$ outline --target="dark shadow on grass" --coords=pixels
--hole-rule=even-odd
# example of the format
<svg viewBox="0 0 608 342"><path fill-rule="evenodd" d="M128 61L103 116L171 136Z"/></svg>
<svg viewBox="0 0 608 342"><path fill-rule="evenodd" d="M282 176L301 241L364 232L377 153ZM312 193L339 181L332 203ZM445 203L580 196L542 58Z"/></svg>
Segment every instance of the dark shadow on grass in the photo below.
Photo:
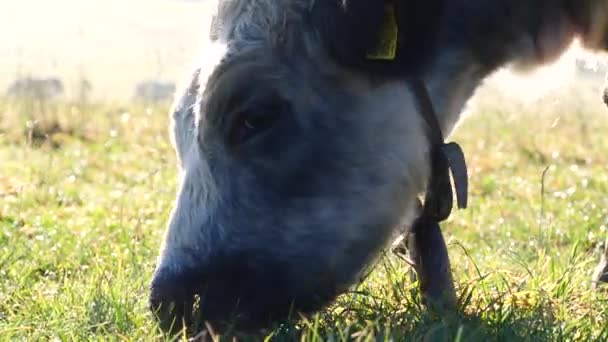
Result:
<svg viewBox="0 0 608 342"><path fill-rule="evenodd" d="M599 336L590 329L578 329L557 319L548 295L540 293L534 294L534 300L516 300L506 295L498 295L496 299L483 304L470 302L478 288L474 286L460 290L461 311L437 313L427 309L422 303L421 298L411 292L413 287L402 286L398 289L392 289L398 283L394 283L381 291L385 296L372 295L365 291L347 294L339 298L333 306L311 317L274 324L270 329L254 334L245 334L229 330L221 333L221 340L254 341L349 341L357 340L392 341L544 341L597 340ZM198 333L198 341L211 341L213 334L208 332ZM608 338L608 329L600 334Z"/></svg>

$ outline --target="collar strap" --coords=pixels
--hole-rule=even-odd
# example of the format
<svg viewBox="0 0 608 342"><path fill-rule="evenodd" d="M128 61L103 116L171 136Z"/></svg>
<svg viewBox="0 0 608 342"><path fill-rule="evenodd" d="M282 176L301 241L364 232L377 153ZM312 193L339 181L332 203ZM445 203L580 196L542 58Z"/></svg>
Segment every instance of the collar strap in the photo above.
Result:
<svg viewBox="0 0 608 342"><path fill-rule="evenodd" d="M418 78L410 78L408 84L415 98L417 108L426 123L429 140L431 147L431 176L427 186L423 208L422 216L437 222L441 222L448 218L452 210L453 202L453 191L450 179L450 170L454 183L458 207L463 210L467 207L468 197L468 174L464 154L460 146L456 142L445 143L442 131L427 90L423 82Z"/></svg>
<svg viewBox="0 0 608 342"><path fill-rule="evenodd" d="M418 111L426 123L428 136L431 147L431 175L426 191L422 214L422 218L430 219L435 222L440 222L448 218L452 210L453 202L453 191L450 176L451 171L456 192L458 208L463 209L467 207L468 195L468 174L464 154L460 146L456 143L446 143L431 100L426 87L421 79L417 77L413 77L408 80L408 84L415 99ZM399 40L399 25L396 15L394 0L385 0L385 17L380 32L378 43L374 50L369 52L366 56L368 60L395 61Z"/></svg>

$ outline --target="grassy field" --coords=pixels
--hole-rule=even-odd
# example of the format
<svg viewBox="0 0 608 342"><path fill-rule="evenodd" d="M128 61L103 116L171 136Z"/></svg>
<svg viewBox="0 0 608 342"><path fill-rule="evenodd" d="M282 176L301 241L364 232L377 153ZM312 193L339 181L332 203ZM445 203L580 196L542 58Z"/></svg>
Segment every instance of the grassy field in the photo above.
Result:
<svg viewBox="0 0 608 342"><path fill-rule="evenodd" d="M468 156L472 186L469 210L456 212L444 225L462 306L461 312L439 317L427 312L413 292L416 285L407 279L407 266L393 255L384 257L368 280L314 318L278 328L269 334L275 340L327 341L349 340L423 341L608 340L608 293L590 290L590 276L608 232L608 135L608 112L601 107L594 88L579 85L532 103L510 102L488 90L471 110L471 114L453 138L461 143ZM167 137L167 104L148 108L131 103L45 104L0 99L0 340L124 340L135 341L164 340L147 309L147 289L164 228L176 190L176 161Z"/></svg>

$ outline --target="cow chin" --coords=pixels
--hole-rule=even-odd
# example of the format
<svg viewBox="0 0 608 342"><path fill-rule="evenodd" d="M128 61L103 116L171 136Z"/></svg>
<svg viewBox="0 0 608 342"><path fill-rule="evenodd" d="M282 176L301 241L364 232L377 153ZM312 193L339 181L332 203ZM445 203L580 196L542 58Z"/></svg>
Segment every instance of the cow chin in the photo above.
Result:
<svg viewBox="0 0 608 342"><path fill-rule="evenodd" d="M177 332L184 326L195 331L209 323L214 329L221 331L231 328L241 331L254 331L270 327L274 323L300 318L305 315L315 312L327 306L359 279L361 274L384 241L377 241L374 246L362 246L371 242L367 241L351 248L360 252L345 256L338 268L330 262L336 257L321 256L311 249L309 256L302 256L289 260L279 255L275 249L271 254L266 250L256 250L233 252L229 256L224 253L210 257L204 266L176 271L158 268L151 286L150 305L159 320L162 329L171 332Z"/></svg>

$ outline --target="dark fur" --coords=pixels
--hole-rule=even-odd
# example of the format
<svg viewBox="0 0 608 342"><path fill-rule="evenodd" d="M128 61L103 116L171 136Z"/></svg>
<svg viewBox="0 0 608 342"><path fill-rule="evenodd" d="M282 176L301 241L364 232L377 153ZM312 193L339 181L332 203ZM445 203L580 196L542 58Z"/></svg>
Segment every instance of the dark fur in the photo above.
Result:
<svg viewBox="0 0 608 342"><path fill-rule="evenodd" d="M433 52L437 42L438 24L442 17L445 7L444 0L438 0L418 1L414 0L400 1L393 1L399 26L399 41L396 58L392 61L371 61L366 57L367 53L373 50L377 46L380 28L385 19L385 2L381 1L357 0L331 0L327 1L316 1L311 14L312 25L316 27L325 46L330 55L340 64L372 70L376 73L388 75L397 73L402 75L413 72L419 69Z"/></svg>
<svg viewBox="0 0 608 342"><path fill-rule="evenodd" d="M316 1L311 17L314 25L319 31L321 38L330 54L340 63L372 71L401 76L419 72L444 50L460 46L468 51L477 62L483 65L490 71L511 61L518 51L512 51L524 29L531 37L536 38L544 27L551 27L562 13L569 16L579 37L588 42L595 48L605 48L608 44L608 36L592 42L588 39L592 29L591 24L596 0L534 0L456 1L437 0L419 1L394 1L397 10L400 34L397 58L393 61L371 61L366 58L366 53L373 49L378 40L379 28L384 17L384 4L391 1L342 0Z"/></svg>

